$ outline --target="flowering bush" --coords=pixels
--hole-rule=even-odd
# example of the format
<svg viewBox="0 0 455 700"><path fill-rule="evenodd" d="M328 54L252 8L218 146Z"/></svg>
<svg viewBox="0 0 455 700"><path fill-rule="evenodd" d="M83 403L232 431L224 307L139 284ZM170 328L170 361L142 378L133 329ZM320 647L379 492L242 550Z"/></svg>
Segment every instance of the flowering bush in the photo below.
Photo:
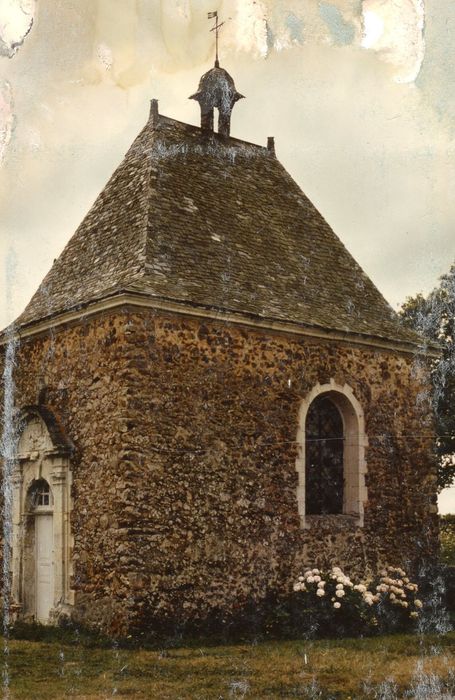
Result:
<svg viewBox="0 0 455 700"><path fill-rule="evenodd" d="M302 597L304 605L311 613L313 625L321 631L338 633L361 634L377 630L383 632L404 629L419 617L423 604L417 596L419 587L408 578L405 571L401 568L389 567L381 571L378 577L355 582L337 566L333 566L329 572L323 572L318 569L307 569L293 586L294 592Z"/></svg>

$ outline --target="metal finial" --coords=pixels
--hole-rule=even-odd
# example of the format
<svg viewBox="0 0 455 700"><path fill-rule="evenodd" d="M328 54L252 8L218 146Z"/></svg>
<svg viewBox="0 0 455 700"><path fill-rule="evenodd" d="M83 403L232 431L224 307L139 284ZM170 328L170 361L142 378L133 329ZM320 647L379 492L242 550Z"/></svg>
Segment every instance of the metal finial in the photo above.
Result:
<svg viewBox="0 0 455 700"><path fill-rule="evenodd" d="M208 12L208 19L215 19L215 26L209 31L215 31L216 41L216 52L215 67L219 67L218 51L219 29L223 26L225 22L218 23L218 11Z"/></svg>

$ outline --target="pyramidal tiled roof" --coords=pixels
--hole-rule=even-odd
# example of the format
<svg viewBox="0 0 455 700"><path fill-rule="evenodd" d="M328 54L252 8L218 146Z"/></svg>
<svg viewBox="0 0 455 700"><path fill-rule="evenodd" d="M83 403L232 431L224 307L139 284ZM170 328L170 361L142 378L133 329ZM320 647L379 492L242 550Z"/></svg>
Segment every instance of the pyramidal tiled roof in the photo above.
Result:
<svg viewBox="0 0 455 700"><path fill-rule="evenodd" d="M154 115L136 139L123 160L16 323L25 326L124 292L136 293L158 299L259 318L413 343L417 337L399 323L398 317L303 192L284 169L270 149L214 134L160 115Z"/></svg>

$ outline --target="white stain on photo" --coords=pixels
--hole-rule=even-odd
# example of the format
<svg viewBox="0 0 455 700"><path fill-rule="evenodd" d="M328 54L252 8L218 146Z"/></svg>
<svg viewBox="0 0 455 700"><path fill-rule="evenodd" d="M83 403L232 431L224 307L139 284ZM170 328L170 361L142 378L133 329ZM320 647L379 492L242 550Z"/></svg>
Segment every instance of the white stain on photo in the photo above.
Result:
<svg viewBox="0 0 455 700"><path fill-rule="evenodd" d="M12 135L14 123L13 100L12 88L9 82L3 79L0 83L0 166L5 158L7 148L10 142Z"/></svg>
<svg viewBox="0 0 455 700"><path fill-rule="evenodd" d="M36 4L35 0L0 0L0 56L6 56L10 59L16 54L33 25L36 8Z"/></svg>
<svg viewBox="0 0 455 700"><path fill-rule="evenodd" d="M425 7L424 0L364 0L362 7L363 30L362 47L376 52L380 59L393 65L395 69L394 80L399 83L411 83L415 81L419 74L424 59L425 49L424 29L425 21Z"/></svg>

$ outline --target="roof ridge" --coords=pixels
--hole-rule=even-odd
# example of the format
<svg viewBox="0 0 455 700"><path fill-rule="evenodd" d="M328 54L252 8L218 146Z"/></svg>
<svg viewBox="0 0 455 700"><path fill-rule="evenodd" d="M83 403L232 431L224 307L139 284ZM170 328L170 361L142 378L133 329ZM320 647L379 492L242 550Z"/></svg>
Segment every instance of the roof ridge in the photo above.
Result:
<svg viewBox="0 0 455 700"><path fill-rule="evenodd" d="M143 249L144 258L143 259L142 273L141 277L145 277L147 273L147 250L148 228L148 223L150 215L151 196L152 190L151 175L153 167L153 162L151 158L146 158L148 166L148 174L147 178L148 188L147 205L144 211ZM148 131L156 132L159 124L158 120L152 120L152 113L149 119L145 125L139 136L144 133L148 133ZM133 142L132 147L133 147L135 142Z"/></svg>
<svg viewBox="0 0 455 700"><path fill-rule="evenodd" d="M170 125L174 124L188 128L198 133L206 138L215 140L221 144L226 145L231 141L235 144L251 146L264 151L269 151L267 145L263 145L247 141L231 135L227 136L223 136L214 131L206 132L198 125L190 124L162 114L159 114L159 120L156 126L158 129L160 125Z"/></svg>

